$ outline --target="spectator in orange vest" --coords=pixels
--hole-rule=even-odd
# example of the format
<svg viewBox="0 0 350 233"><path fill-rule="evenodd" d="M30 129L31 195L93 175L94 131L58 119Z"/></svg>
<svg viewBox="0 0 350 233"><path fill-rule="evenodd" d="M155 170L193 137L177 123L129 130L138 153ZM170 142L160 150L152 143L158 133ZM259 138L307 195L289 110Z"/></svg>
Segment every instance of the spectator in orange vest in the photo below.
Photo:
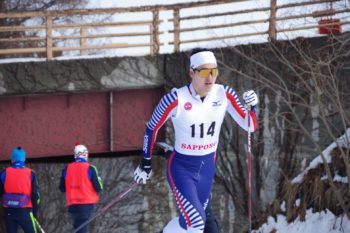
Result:
<svg viewBox="0 0 350 233"><path fill-rule="evenodd" d="M11 166L3 170L0 174L0 193L2 197L5 217L6 233L17 233L18 225L20 225L25 233L36 233L36 218L40 200L39 189L35 173L32 169L25 167L26 153L21 147L13 149L11 156Z"/></svg>
<svg viewBox="0 0 350 233"><path fill-rule="evenodd" d="M63 169L60 181L60 185L59 187L61 191L66 193L66 198L68 206L68 210L72 218L74 229L77 229L91 217L94 210L99 199L98 193L103 189L103 185L101 179L98 175L98 172L95 166L91 165L88 161L88 149L83 145L75 145L74 154L75 161L71 163ZM80 233L88 233L88 223L77 232Z"/></svg>

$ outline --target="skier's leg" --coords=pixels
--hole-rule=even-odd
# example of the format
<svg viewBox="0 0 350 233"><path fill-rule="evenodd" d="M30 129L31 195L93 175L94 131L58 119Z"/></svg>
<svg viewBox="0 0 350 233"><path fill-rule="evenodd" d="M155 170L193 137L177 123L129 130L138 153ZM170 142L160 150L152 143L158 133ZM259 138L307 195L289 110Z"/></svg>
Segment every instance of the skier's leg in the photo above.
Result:
<svg viewBox="0 0 350 233"><path fill-rule="evenodd" d="M206 215L206 219L204 233L220 233L219 227L215 217L213 214L211 206L211 202L209 201L208 205L205 211ZM186 230L185 230L180 226L179 221L179 217L176 217L169 221L169 222L160 233L174 233L172 232L179 233L186 233Z"/></svg>
<svg viewBox="0 0 350 233"><path fill-rule="evenodd" d="M220 233L219 229L218 224L212 210L211 205L211 201L209 201L208 205L205 211L206 213L206 221L205 226L204 233Z"/></svg>
<svg viewBox="0 0 350 233"><path fill-rule="evenodd" d="M18 219L18 222L19 224L22 228L25 233L36 233L37 231L37 229L34 216L33 215L31 210L30 209L26 209L24 208L21 214L21 218Z"/></svg>
<svg viewBox="0 0 350 233"><path fill-rule="evenodd" d="M203 231L206 218L204 209L209 199L214 169L214 155L202 156L189 156L178 154L176 156L172 155L169 160L168 163L167 175L169 184L172 190L179 209L181 214L180 219L180 226L190 232L197 233L202 233ZM211 168L208 171L207 168Z"/></svg>
<svg viewBox="0 0 350 233"><path fill-rule="evenodd" d="M211 210L210 197L211 189L214 177L215 171L215 162L212 160L207 159L203 163L201 169L202 171L204 171L199 173L200 177L198 180L197 188L198 192L198 196L205 209L206 220L205 225L204 233L218 233L218 231L215 231L216 222Z"/></svg>
<svg viewBox="0 0 350 233"><path fill-rule="evenodd" d="M5 209L5 213L4 218L5 216L6 233L17 233L18 231L17 215L16 210L12 210L11 208L3 208Z"/></svg>
<svg viewBox="0 0 350 233"><path fill-rule="evenodd" d="M75 230L76 229L78 228L91 217L92 211L89 211L85 212L72 212L70 213L73 220L73 224ZM89 224L86 224L85 226L80 229L77 233L86 233L88 232Z"/></svg>

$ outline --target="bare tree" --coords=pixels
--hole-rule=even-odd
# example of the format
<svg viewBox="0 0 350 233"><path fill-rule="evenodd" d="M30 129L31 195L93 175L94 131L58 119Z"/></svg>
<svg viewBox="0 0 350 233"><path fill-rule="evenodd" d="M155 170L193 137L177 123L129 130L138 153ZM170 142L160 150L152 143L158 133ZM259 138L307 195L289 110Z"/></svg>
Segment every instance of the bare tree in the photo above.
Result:
<svg viewBox="0 0 350 233"><path fill-rule="evenodd" d="M240 46L232 48L232 58L222 57L222 64L227 72L232 72L230 80L241 80L241 84L232 83L233 86L247 86L258 90L261 101L259 107L260 128L254 135L254 210L255 221L267 209L274 199L288 196L284 189L285 185L300 172L301 162L305 158L309 161L313 156L321 155L330 186L336 196L338 202L345 214L350 218L347 204L344 200L344 193L334 183L333 179L335 172L330 169L322 152L327 145L345 132L350 122L349 115L350 111L349 72L350 34L310 39L299 38L293 41L271 42L264 46ZM240 215L247 215L246 166L246 154L240 148L244 148L245 138L244 133L232 126L232 122L228 121L224 128L222 138L222 152L219 158L218 176L229 192L236 207L235 211ZM346 174L350 179L349 150L338 146L346 166ZM271 182L276 182L275 190L266 200L266 186L272 186ZM275 175L269 178L271 172ZM276 164L278 169L274 170Z"/></svg>
<svg viewBox="0 0 350 233"><path fill-rule="evenodd" d="M59 9L61 10L68 9L83 8L88 1L86 0L52 0L48 1L32 0L6 0L0 2L0 12L7 12L5 13L15 12L38 11L55 10ZM0 38L11 38L15 39L18 38L18 40L12 41L5 41L0 43L0 49L18 48L37 47L41 44L46 42L34 40L20 40L19 38L23 37L27 32L33 36L38 36L38 31L33 31L29 32L18 30L7 30L0 33ZM28 18L13 17L15 18L0 18L0 26L11 27L19 26L25 24L28 20ZM37 17L36 20L38 20L37 25L46 24L43 18ZM0 58L4 58L11 57L11 55L1 55ZM24 54L23 56L29 56Z"/></svg>
<svg viewBox="0 0 350 233"><path fill-rule="evenodd" d="M7 12L18 11L41 11L51 9L65 9L78 8L83 6L88 2L85 0L52 0L48 1L34 0L5 0L2 2L2 6L1 11Z"/></svg>

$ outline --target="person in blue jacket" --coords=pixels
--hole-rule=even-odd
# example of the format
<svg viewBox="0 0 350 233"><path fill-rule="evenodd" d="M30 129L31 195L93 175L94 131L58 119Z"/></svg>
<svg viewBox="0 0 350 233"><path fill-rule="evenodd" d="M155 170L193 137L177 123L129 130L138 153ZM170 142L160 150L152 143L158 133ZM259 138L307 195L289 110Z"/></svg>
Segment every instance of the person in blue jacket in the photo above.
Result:
<svg viewBox="0 0 350 233"><path fill-rule="evenodd" d="M11 166L3 170L0 174L0 193L2 197L2 204L4 209L6 230L7 233L17 233L19 225L25 233L36 233L37 229L36 218L40 201L39 188L35 172L32 169L25 167L26 153L21 147L18 147L13 149L11 156Z"/></svg>

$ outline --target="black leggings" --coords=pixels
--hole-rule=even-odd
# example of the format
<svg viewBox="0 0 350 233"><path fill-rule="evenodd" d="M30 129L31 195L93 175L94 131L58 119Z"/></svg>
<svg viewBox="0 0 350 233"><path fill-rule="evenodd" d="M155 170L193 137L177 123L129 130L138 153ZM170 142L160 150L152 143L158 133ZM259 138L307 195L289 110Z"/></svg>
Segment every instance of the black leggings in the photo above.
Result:
<svg viewBox="0 0 350 233"><path fill-rule="evenodd" d="M6 232L9 233L17 233L18 231L18 226L21 226L24 232L27 233L36 233L36 226L34 217L32 213L32 209L30 208L20 208L16 209L12 208L5 208L5 216Z"/></svg>

